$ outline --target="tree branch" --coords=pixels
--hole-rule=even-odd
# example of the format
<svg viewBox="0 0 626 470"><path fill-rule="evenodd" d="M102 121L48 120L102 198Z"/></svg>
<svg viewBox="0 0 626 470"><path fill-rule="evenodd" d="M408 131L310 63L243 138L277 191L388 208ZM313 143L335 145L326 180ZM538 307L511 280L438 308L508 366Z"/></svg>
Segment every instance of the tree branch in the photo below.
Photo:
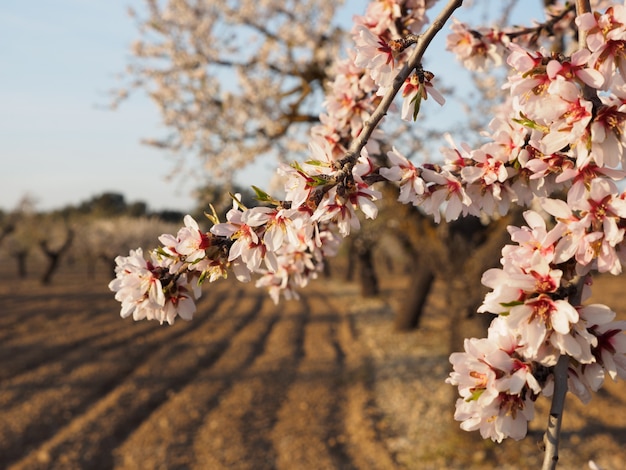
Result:
<svg viewBox="0 0 626 470"><path fill-rule="evenodd" d="M545 447L544 462L543 460L542 470L555 470L558 460L558 450L562 417L565 403L565 399L568 388L567 384L569 361L569 356L565 355L561 355L554 369L554 389L547 428L543 440Z"/></svg>
<svg viewBox="0 0 626 470"><path fill-rule="evenodd" d="M591 11L590 0L576 0L576 9L577 17L585 13L590 13ZM579 32L579 48L583 48L586 47L586 32Z"/></svg>
<svg viewBox="0 0 626 470"><path fill-rule="evenodd" d="M443 27L456 9L462 5L463 0L450 0L438 16L427 30L420 37L416 47L411 54L407 62L403 68L396 76L392 86L388 89L370 118L365 124L361 132L357 138L353 140L348 151L346 157L340 161L340 173L349 174L352 168L375 129L387 112L400 89L413 70L420 64L423 56L427 48L435 36ZM337 174L337 180L341 179L341 175Z"/></svg>
<svg viewBox="0 0 626 470"><path fill-rule="evenodd" d="M562 417L565 403L565 399L568 389L568 369L570 361L570 356L562 354L559 358L554 370L554 389L547 428L543 440L545 447L544 462L543 460L542 470L555 470L558 462L558 450ZM585 280L585 276L581 276L575 283L575 294L569 297L568 301L574 306L582 304L582 293Z"/></svg>

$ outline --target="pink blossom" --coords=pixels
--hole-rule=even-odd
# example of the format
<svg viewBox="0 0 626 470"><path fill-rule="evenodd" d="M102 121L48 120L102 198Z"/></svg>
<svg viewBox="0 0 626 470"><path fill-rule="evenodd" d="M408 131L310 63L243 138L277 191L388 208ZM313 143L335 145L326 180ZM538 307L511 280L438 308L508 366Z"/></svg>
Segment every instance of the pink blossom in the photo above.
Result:
<svg viewBox="0 0 626 470"><path fill-rule="evenodd" d="M155 319L161 323L166 322L173 324L177 316L190 321L196 309L194 300L200 297L201 292L197 283L193 284L186 274L180 274L172 275L167 267L160 266L156 255L152 254L151 260L144 259L143 252L140 248L131 251L129 256L125 257L120 256L116 257L116 278L109 283L109 289L116 292L115 298L122 303L121 316L125 318L132 315L134 320L146 319L150 320Z"/></svg>
<svg viewBox="0 0 626 470"><path fill-rule="evenodd" d="M559 97L559 102L552 101L545 109L537 108L535 115L539 120L549 126L549 130L546 136L541 140L543 153L548 154L554 153L569 145L573 146L582 138L591 119L593 106L591 102L582 98L582 92L577 86L558 76L557 79L551 82L547 91L553 97Z"/></svg>
<svg viewBox="0 0 626 470"><path fill-rule="evenodd" d="M499 66L502 62L503 45L506 40L506 36L495 30L483 28L476 30L470 30L466 24L455 21L451 25L452 33L447 36L446 43L446 49L456 54L458 60L469 70L480 72L484 71L490 67Z"/></svg>
<svg viewBox="0 0 626 470"><path fill-rule="evenodd" d="M481 436L499 442L508 437L518 440L526 435L528 422L533 416L533 397L541 391L541 387L533 375L531 365L522 360L518 353L520 346L501 318L496 318L489 329L487 338L478 339L474 338L465 340L463 353L454 353L449 357L454 369L446 380L449 384L458 386L460 398L456 403L455 420L462 421L461 428L465 430L480 430Z"/></svg>
<svg viewBox="0 0 626 470"><path fill-rule="evenodd" d="M611 106L603 105L597 111L591 126L591 151L593 158L599 167L606 166L613 168L617 167L620 163L624 164L624 144L622 136L626 133L626 113L622 108L615 105Z"/></svg>
<svg viewBox="0 0 626 470"><path fill-rule="evenodd" d="M427 213L432 214L437 224L441 219L441 209L443 211L446 222L457 219L462 214L467 214L472 202L459 179L450 172L443 171L440 173L425 168L422 173L422 176L429 186L429 191L425 196L422 207Z"/></svg>
<svg viewBox="0 0 626 470"><path fill-rule="evenodd" d="M592 351L598 363L609 375L614 381L618 378L626 379L626 335L623 334L626 329L626 321L613 321L616 314L607 306L600 304L593 304L581 308L580 314L589 330L597 339L597 343Z"/></svg>
<svg viewBox="0 0 626 470"><path fill-rule="evenodd" d="M399 202L406 203L417 204L420 198L424 193L426 188L424 180L420 176L418 171L413 164L396 149L394 148L386 154L392 167L388 168L380 168L379 173L389 181L398 182L400 189L400 193L398 199Z"/></svg>
<svg viewBox="0 0 626 470"><path fill-rule="evenodd" d="M275 257L271 252L268 253L266 248L256 231L255 227L262 225L258 218L251 217L249 222L246 214L250 209L241 212L235 200L232 209L226 214L227 222L223 223L218 223L211 228L211 232L216 235L226 237L234 241L229 249L228 262L235 262L240 259L241 264L236 263L236 273L241 280L246 280L250 277L247 272L255 272L264 260L269 269L276 268Z"/></svg>
<svg viewBox="0 0 626 470"><path fill-rule="evenodd" d="M545 220L538 212L528 210L524 212L523 216L528 225L520 227L509 226L507 229L511 236L511 240L520 246L512 250L508 251L506 256L507 260L514 259L516 265L521 266L525 269L530 269L532 261L537 254L546 261L550 262L554 261L556 245L566 229L563 225L558 225L548 232Z"/></svg>
<svg viewBox="0 0 626 470"><path fill-rule="evenodd" d="M587 38L587 45L592 53L589 63L604 76L604 89L608 88L612 82L612 76L616 71L621 75L622 79L626 79L626 55L625 51L626 41L624 37L626 29L626 8L622 5L612 5L603 15L597 12L582 14L575 21L581 31L586 32Z"/></svg>
<svg viewBox="0 0 626 470"><path fill-rule="evenodd" d="M206 266L206 249L211 246L211 241L209 236L200 230L198 224L189 214L184 217L184 227L179 230L176 237L169 234L164 234L159 237L159 241L164 245L164 251L176 260L170 267L170 272L176 272L183 263L188 263L192 269L203 271Z"/></svg>
<svg viewBox="0 0 626 470"><path fill-rule="evenodd" d="M392 84L395 73L395 62L394 53L392 49L384 38L373 33L368 29L362 26L357 28L357 34L355 34L355 46L357 50L357 55L354 62L357 66L368 70L375 83L380 87L385 88Z"/></svg>
<svg viewBox="0 0 626 470"><path fill-rule="evenodd" d="M604 77L597 70L586 67L591 55L587 49L580 49L572 54L571 58L560 61L553 59L549 61L546 67L546 71L548 76L551 80L555 80L558 75L567 80L577 79L582 83L594 88L600 88L604 81Z"/></svg>
<svg viewBox="0 0 626 470"><path fill-rule="evenodd" d="M401 119L410 121L415 119L420 108L421 100L427 100L430 95L441 107L445 102L445 98L441 95L439 91L435 89L430 80L421 79L415 73L406 79L401 89L401 95L403 98L403 102L401 114Z"/></svg>
<svg viewBox="0 0 626 470"><path fill-rule="evenodd" d="M553 331L564 336L570 333L571 325L578 321L578 313L570 303L564 300L553 300L545 294L541 294L524 302L524 304L512 307L506 320L511 329L519 334L526 349L524 353L527 357L537 358L539 360L539 349L545 341L549 340ZM565 353L565 341L561 341L562 352Z"/></svg>

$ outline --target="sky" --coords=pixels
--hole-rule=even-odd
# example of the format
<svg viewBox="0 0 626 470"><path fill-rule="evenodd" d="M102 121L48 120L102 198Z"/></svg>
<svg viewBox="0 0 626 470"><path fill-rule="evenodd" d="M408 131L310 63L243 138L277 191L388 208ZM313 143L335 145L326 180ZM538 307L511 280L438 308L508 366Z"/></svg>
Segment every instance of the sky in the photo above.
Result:
<svg viewBox="0 0 626 470"><path fill-rule="evenodd" d="M159 117L155 107L145 96L135 95L115 112L107 108L110 101L108 93L120 83L117 77L127 64L129 45L136 36L133 20L127 15L127 6L135 0L63 0L26 2L22 0L3 0L0 10L0 158L3 164L0 174L0 209L11 210L26 195L34 197L40 210L46 210L80 202L106 191L122 192L129 202L144 200L153 209L169 208L181 210L194 207L187 188L181 182L169 183L164 179L174 164L164 153L139 143L142 138L162 136L165 132L159 125Z"/></svg>
<svg viewBox="0 0 626 470"><path fill-rule="evenodd" d="M34 198L37 210L50 210L81 202L107 191L122 193L128 202L145 201L152 210L170 209L191 210L196 204L191 194L198 182L166 178L175 166L175 159L163 151L141 144L141 138L160 138L168 132L161 125L157 109L142 93L135 93L115 111L108 109L110 91L120 84L118 77L128 62L130 45L137 36L135 24L126 12L129 6L138 7L143 3L138 0L2 0L0 7L0 149L0 210L11 211L25 195ZM252 173L268 180L271 173L266 165L250 170L240 178L243 184ZM361 13L362 0L346 0L354 13Z"/></svg>

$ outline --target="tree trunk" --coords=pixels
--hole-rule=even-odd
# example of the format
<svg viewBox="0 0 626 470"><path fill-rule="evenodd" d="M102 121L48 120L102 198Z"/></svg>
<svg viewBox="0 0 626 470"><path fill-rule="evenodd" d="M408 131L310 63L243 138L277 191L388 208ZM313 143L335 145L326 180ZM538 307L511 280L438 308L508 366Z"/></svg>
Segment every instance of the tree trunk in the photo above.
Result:
<svg viewBox="0 0 626 470"><path fill-rule="evenodd" d="M355 244L352 238L348 238L347 243L348 247L346 272L345 273L345 281L350 282L354 280L354 275L356 270L357 258L356 249Z"/></svg>
<svg viewBox="0 0 626 470"><path fill-rule="evenodd" d="M19 251L14 255L17 261L17 265L18 277L21 279L25 279L27 276L27 265L26 261L27 259L28 251Z"/></svg>
<svg viewBox="0 0 626 470"><path fill-rule="evenodd" d="M52 277L55 272L58 268L59 264L60 254L58 253L46 253L48 258L48 266L41 279L41 284L47 285L51 283Z"/></svg>
<svg viewBox="0 0 626 470"><path fill-rule="evenodd" d="M66 239L63 245L56 251L49 248L47 240L42 240L40 243L42 250L48 259L48 266L44 274L41 279L42 284L46 285L51 283L52 277L58 268L60 259L63 254L69 250L73 239L74 233L71 229L68 229Z"/></svg>
<svg viewBox="0 0 626 470"><path fill-rule="evenodd" d="M363 297L372 297L377 296L380 292L378 280L374 266L373 253L373 247L369 244L363 243L358 245L356 249L359 263L359 275L361 287L361 293Z"/></svg>
<svg viewBox="0 0 626 470"><path fill-rule="evenodd" d="M423 265L413 271L412 281L408 290L406 299L397 314L395 315L394 326L397 331L408 331L419 327L424 308L435 279L434 273Z"/></svg>

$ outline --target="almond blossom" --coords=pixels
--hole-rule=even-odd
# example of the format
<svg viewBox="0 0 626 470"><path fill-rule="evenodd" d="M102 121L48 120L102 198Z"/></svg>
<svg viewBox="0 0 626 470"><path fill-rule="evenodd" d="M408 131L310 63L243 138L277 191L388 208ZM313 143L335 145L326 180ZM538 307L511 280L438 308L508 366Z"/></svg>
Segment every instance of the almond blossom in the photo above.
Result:
<svg viewBox="0 0 626 470"><path fill-rule="evenodd" d="M235 242L230 246L228 261L231 262L238 260L244 265L248 271L253 272L259 268L263 260L269 269L276 269L277 265L273 253L267 251L267 248L254 229L264 223L259 217L254 217L255 213L264 210L260 208L247 209L243 212L238 206L238 201L234 201L232 209L226 214L227 222L223 223L219 223L211 227L211 233L216 235L230 238ZM242 276L247 276L243 272Z"/></svg>
<svg viewBox="0 0 626 470"><path fill-rule="evenodd" d="M454 20L451 25L452 33L447 36L446 43L446 49L451 51L456 54L457 58L468 70L481 72L491 67L498 66L503 62L504 45L508 42L506 36L495 30L485 28L475 29L470 29L468 25Z"/></svg>
<svg viewBox="0 0 626 470"><path fill-rule="evenodd" d="M420 177L420 173L410 161L396 149L394 148L390 151L386 153L390 163L390 167L381 168L379 172L383 177L390 181L397 182L400 188L399 201L406 204L408 203L417 205L419 199L425 192L426 188L424 180Z"/></svg>
<svg viewBox="0 0 626 470"><path fill-rule="evenodd" d="M359 27L356 44L357 54L355 60L355 64L359 67L369 70L371 77L378 86L384 88L390 86L393 80L395 73L395 63L394 52L383 37L377 36L368 29L364 27Z"/></svg>
<svg viewBox="0 0 626 470"><path fill-rule="evenodd" d="M454 353L449 357L454 369L446 380L449 384L458 386L460 397L456 403L455 420L462 421L461 428L468 431L479 430L483 438L489 438L496 442L501 442L504 438L511 437L517 441L526 435L528 422L534 417L534 397L540 393L541 386L533 375L533 365L522 358L518 352L521 347L503 324L501 319L495 319L489 329L487 338L478 339L474 338L465 340L464 353Z"/></svg>
<svg viewBox="0 0 626 470"><path fill-rule="evenodd" d="M620 75L622 80L626 80L626 60L625 49L626 41L624 37L626 30L626 10L624 6L616 4L608 8L603 15L598 12L590 13L585 13L576 18L576 23L580 30L586 33L586 43L592 53L589 63L604 76L604 90L613 82L613 77L616 72Z"/></svg>
<svg viewBox="0 0 626 470"><path fill-rule="evenodd" d="M429 95L442 107L445 103L445 99L440 92L436 90L432 84L430 79L425 78L423 71L421 74L415 73L408 78L403 85L401 90L401 94L403 98L403 102L401 114L402 119L409 121L415 120L419 111L422 100L427 100Z"/></svg>
<svg viewBox="0 0 626 470"><path fill-rule="evenodd" d="M177 315L186 320L191 320L196 309L195 300L199 298L201 293L197 283L189 282L195 277L190 274L181 274L171 275L168 268L159 265L159 261L153 253L149 261L144 258L142 248L130 252L129 256L125 257L120 256L116 257L116 278L109 283L109 288L116 292L115 298L122 303L121 316L125 318L131 315L134 320L153 319L163 323L173 324Z"/></svg>
<svg viewBox="0 0 626 470"><path fill-rule="evenodd" d="M568 203L557 200L543 200L542 205L546 211L558 218L559 223L567 226L568 230L557 246L559 253L559 259L564 261L573 255L581 267L586 265L586 270L590 269L592 264L601 272L620 273L622 268L617 252L617 247L622 241L624 237L624 229L619 227L618 222L626 216L626 201L620 198L615 184L606 179L596 178L591 181L589 191L583 198L568 199Z"/></svg>
<svg viewBox="0 0 626 470"><path fill-rule="evenodd" d="M163 252L170 261L170 271L174 273L185 263L189 263L196 271L203 271L206 267L206 249L211 246L210 238L200 230L198 224L189 214L184 217L184 227L180 229L175 237L169 234L164 234L159 237L159 241L163 244Z"/></svg>

